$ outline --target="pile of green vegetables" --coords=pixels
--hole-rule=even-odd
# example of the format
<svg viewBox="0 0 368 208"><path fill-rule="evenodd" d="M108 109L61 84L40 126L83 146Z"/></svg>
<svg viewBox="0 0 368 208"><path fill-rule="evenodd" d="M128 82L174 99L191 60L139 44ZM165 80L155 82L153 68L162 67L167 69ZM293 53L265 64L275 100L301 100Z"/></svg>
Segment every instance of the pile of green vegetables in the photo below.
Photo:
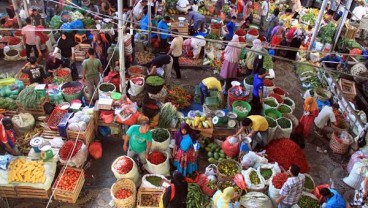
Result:
<svg viewBox="0 0 368 208"><path fill-rule="evenodd" d="M319 208L320 206L318 202L319 201L311 197L304 195L303 194L298 203L299 204L297 205L301 208Z"/></svg>
<svg viewBox="0 0 368 208"><path fill-rule="evenodd" d="M270 128L273 128L277 126L277 124L275 120L272 118L267 116L265 117L267 121Z"/></svg>
<svg viewBox="0 0 368 208"><path fill-rule="evenodd" d="M85 28L90 29L91 29L96 26L95 20L91 19L93 18L88 17L84 17L82 20L83 23Z"/></svg>
<svg viewBox="0 0 368 208"><path fill-rule="evenodd" d="M160 143L165 141L170 138L169 132L165 129L161 128L157 128L152 131L152 136L153 140Z"/></svg>
<svg viewBox="0 0 368 208"><path fill-rule="evenodd" d="M4 98L0 97L0 108L8 110L16 110L17 108L16 104L14 100L10 98Z"/></svg>
<svg viewBox="0 0 368 208"><path fill-rule="evenodd" d="M333 40L333 37L335 33L336 29L336 27L333 23L329 23L328 25L321 27L321 28L319 32L319 37L321 42L323 43L327 43L331 44Z"/></svg>
<svg viewBox="0 0 368 208"><path fill-rule="evenodd" d="M290 128L291 126L291 121L288 119L284 118L280 118L276 120L278 121L277 122L280 127L280 128L285 129Z"/></svg>
<svg viewBox="0 0 368 208"><path fill-rule="evenodd" d="M221 38L217 35L212 33L209 33L206 38L209 39L214 40L218 40Z"/></svg>
<svg viewBox="0 0 368 208"><path fill-rule="evenodd" d="M263 68L268 69L273 69L273 64L272 57L269 55L265 55L264 57L263 64Z"/></svg>
<svg viewBox="0 0 368 208"><path fill-rule="evenodd" d="M273 172L272 171L270 168L260 168L260 173L263 177L266 181L267 180L271 178Z"/></svg>
<svg viewBox="0 0 368 208"><path fill-rule="evenodd" d="M152 86L160 86L164 84L164 80L163 78L159 76L154 75L152 76L147 77L146 82L148 84Z"/></svg>
<svg viewBox="0 0 368 208"><path fill-rule="evenodd" d="M275 99L265 99L264 104L265 104L271 107L277 107L277 103L273 100Z"/></svg>
<svg viewBox="0 0 368 208"><path fill-rule="evenodd" d="M206 202L207 200L200 187L200 186L194 183L189 183L188 186L187 203L187 207L196 208L200 208L205 207Z"/></svg>
<svg viewBox="0 0 368 208"><path fill-rule="evenodd" d="M219 145L213 142L213 143L208 144L207 148L206 146L205 149L206 150L208 157L208 162L212 164L216 164L217 162L222 160L226 158L226 156L225 154Z"/></svg>
<svg viewBox="0 0 368 208"><path fill-rule="evenodd" d="M291 107L293 105L293 101L289 98L284 98L284 102L283 103L288 106Z"/></svg>
<svg viewBox="0 0 368 208"><path fill-rule="evenodd" d="M161 187L162 178L157 176L147 176L146 179L148 182L157 187Z"/></svg>
<svg viewBox="0 0 368 208"><path fill-rule="evenodd" d="M296 72L299 76L300 75L304 72L309 71L315 72L316 71L314 67L307 63L300 62L302 63L298 63L296 67Z"/></svg>
<svg viewBox="0 0 368 208"><path fill-rule="evenodd" d="M291 108L288 106L283 104L279 106L277 110L282 113L291 113Z"/></svg>
<svg viewBox="0 0 368 208"><path fill-rule="evenodd" d="M260 184L260 180L256 171L252 170L249 175L250 180L252 184L256 185Z"/></svg>
<svg viewBox="0 0 368 208"><path fill-rule="evenodd" d="M344 38L340 39L337 45L338 49L342 50L349 49L356 49L354 48L362 49L362 46L358 43L357 43L355 39L347 39Z"/></svg>
<svg viewBox="0 0 368 208"><path fill-rule="evenodd" d="M304 188L311 190L314 190L315 186L314 187L314 183L313 181L311 177L310 179L310 177L306 175L305 177Z"/></svg>
<svg viewBox="0 0 368 208"><path fill-rule="evenodd" d="M55 15L51 18L50 25L49 24L50 28L55 29L59 29L61 26L62 25L61 16L57 15Z"/></svg>
<svg viewBox="0 0 368 208"><path fill-rule="evenodd" d="M36 105L40 103L41 99L41 98L38 97L35 89L35 85L32 85L28 86L23 90L20 92L17 98L17 103L26 109L33 109L37 106Z"/></svg>
<svg viewBox="0 0 368 208"><path fill-rule="evenodd" d="M235 161L231 160L223 160L220 164L219 162L218 169L219 173L223 174L227 176L234 176L239 173L241 171L238 165Z"/></svg>
<svg viewBox="0 0 368 208"><path fill-rule="evenodd" d="M162 128L167 128L171 127L172 121L176 116L177 110L175 106L171 103L170 102L166 102L163 106L160 111L160 117L158 126Z"/></svg>
<svg viewBox="0 0 368 208"><path fill-rule="evenodd" d="M276 120L277 118L278 120L278 116L275 112L271 111L269 112L267 112L266 115L267 116L271 118Z"/></svg>
<svg viewBox="0 0 368 208"><path fill-rule="evenodd" d="M245 78L245 82L249 85L253 85L254 76L253 78L253 76L249 76Z"/></svg>

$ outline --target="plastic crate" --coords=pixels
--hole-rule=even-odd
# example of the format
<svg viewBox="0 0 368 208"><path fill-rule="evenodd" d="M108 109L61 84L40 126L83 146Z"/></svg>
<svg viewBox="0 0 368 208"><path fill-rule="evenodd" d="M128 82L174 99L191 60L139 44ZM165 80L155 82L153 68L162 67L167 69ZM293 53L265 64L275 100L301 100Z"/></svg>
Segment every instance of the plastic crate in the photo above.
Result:
<svg viewBox="0 0 368 208"><path fill-rule="evenodd" d="M56 108L57 109L54 109L48 120L47 124L51 130L57 131L58 129L58 125L62 119L64 115L68 113L68 111L66 110L64 110ZM54 124L50 122L54 119L60 119L54 123L56 124ZM55 118L55 117L59 117L60 118Z"/></svg>
<svg viewBox="0 0 368 208"><path fill-rule="evenodd" d="M69 119L72 117L73 113L68 113L66 114L65 114L59 123L57 127L58 127L59 135L63 137L66 137L67 135L67 128Z"/></svg>

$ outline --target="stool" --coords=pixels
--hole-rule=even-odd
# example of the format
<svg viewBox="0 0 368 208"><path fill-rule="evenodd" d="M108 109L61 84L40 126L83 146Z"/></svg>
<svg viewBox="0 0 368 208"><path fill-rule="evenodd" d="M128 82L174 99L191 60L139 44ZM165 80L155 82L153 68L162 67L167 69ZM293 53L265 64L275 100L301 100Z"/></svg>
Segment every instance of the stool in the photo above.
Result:
<svg viewBox="0 0 368 208"><path fill-rule="evenodd" d="M78 44L82 43L83 41L87 40L86 34L81 34L83 35L79 34L75 34L74 39L75 37L75 42Z"/></svg>

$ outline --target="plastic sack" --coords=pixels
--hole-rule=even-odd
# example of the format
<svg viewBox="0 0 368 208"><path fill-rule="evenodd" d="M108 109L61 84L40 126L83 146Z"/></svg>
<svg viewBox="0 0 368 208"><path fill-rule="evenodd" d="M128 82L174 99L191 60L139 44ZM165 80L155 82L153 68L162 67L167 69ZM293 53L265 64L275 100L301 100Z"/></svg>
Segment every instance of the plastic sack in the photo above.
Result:
<svg viewBox="0 0 368 208"><path fill-rule="evenodd" d="M244 178L242 174L236 174L234 178L234 182L240 189L245 190L247 189L247 186L246 186Z"/></svg>
<svg viewBox="0 0 368 208"><path fill-rule="evenodd" d="M103 151L101 142L96 141L91 144L90 143L89 150L89 154L95 159L100 159L102 156Z"/></svg>
<svg viewBox="0 0 368 208"><path fill-rule="evenodd" d="M344 183L355 189L360 189L361 184L363 181L367 172L368 172L368 159L362 159L362 161L360 162L355 163L348 177L346 177L343 179Z"/></svg>
<svg viewBox="0 0 368 208"><path fill-rule="evenodd" d="M211 183L209 179L207 177L202 185L200 185L200 186L204 194L210 197L212 197L215 193L217 190L217 188L212 189L207 185L210 183Z"/></svg>
<svg viewBox="0 0 368 208"><path fill-rule="evenodd" d="M241 173L243 175L245 183L246 183L247 187L248 190L255 191L259 191L263 192L266 187L262 178L263 178L256 169L252 168L248 168L246 171L242 170ZM250 174L253 172L255 172L257 175L259 179L259 183L257 184L252 183L251 179L250 178Z"/></svg>
<svg viewBox="0 0 368 208"><path fill-rule="evenodd" d="M70 25L72 29L83 29L84 28L84 24L83 24L82 20L78 19L70 23L72 25Z"/></svg>
<svg viewBox="0 0 368 208"><path fill-rule="evenodd" d="M319 199L321 197L320 192L321 189L326 188L330 188L330 185L328 184L324 184L316 186L313 192L314 195Z"/></svg>
<svg viewBox="0 0 368 208"><path fill-rule="evenodd" d="M71 23L63 23L60 28L61 30L67 32L71 32L71 29L73 29Z"/></svg>
<svg viewBox="0 0 368 208"><path fill-rule="evenodd" d="M72 167L76 167L79 168L83 166L87 159L88 155L88 149L86 145L84 144L83 143L80 149L75 156L71 158L69 163L67 164ZM59 156L59 160L61 164L66 165L67 161L62 160Z"/></svg>
<svg viewBox="0 0 368 208"><path fill-rule="evenodd" d="M205 175L210 176L216 176L217 174L217 166L213 164L211 164L207 166L205 170Z"/></svg>
<svg viewBox="0 0 368 208"><path fill-rule="evenodd" d="M54 138L50 141L51 147L57 148L61 148L63 146L64 142L62 139L62 137L56 137Z"/></svg>
<svg viewBox="0 0 368 208"><path fill-rule="evenodd" d="M228 136L221 146L225 154L230 157L235 157L239 153L240 141L236 140L238 139L232 136Z"/></svg>
<svg viewBox="0 0 368 208"><path fill-rule="evenodd" d="M78 123L71 123L68 125L68 129L72 131L79 131L79 127Z"/></svg>
<svg viewBox="0 0 368 208"><path fill-rule="evenodd" d="M269 161L267 159L261 156L260 156L256 153L252 151L250 151L245 155L244 155L241 161L241 166L242 164L243 169L247 169L247 168L255 166L256 163L261 164L265 164Z"/></svg>
<svg viewBox="0 0 368 208"><path fill-rule="evenodd" d="M355 163L360 162L363 158L367 158L368 156L368 155L365 155L362 151L358 151L354 153L351 157L348 163L347 168L348 173L350 173Z"/></svg>
<svg viewBox="0 0 368 208"><path fill-rule="evenodd" d="M258 192L250 192L240 198L240 203L243 207L250 208L260 208L258 207L267 208L273 208L272 203L269 197L266 195L262 193Z"/></svg>
<svg viewBox="0 0 368 208"><path fill-rule="evenodd" d="M80 131L85 131L87 127L87 125L84 121L80 121L79 123L78 121L78 124Z"/></svg>
<svg viewBox="0 0 368 208"><path fill-rule="evenodd" d="M16 135L20 136L25 134L33 129L35 124L35 120L32 114L28 113L21 113L17 115L14 115L11 119L12 123L14 127L14 132L15 130Z"/></svg>
<svg viewBox="0 0 368 208"><path fill-rule="evenodd" d="M277 162L273 164L268 163L270 164L263 164L258 167L257 170L261 176L263 180L266 185L269 185L270 182L272 177L273 176L279 173L281 173L281 170ZM271 177L269 179L265 179L261 174L261 169L271 169L272 173Z"/></svg>
<svg viewBox="0 0 368 208"><path fill-rule="evenodd" d="M117 117L116 121L124 125L126 125L130 126L136 123L137 123L138 118L140 117L141 113L137 111L137 112L134 113L127 117L126 116L124 120L123 120L119 117Z"/></svg>
<svg viewBox="0 0 368 208"><path fill-rule="evenodd" d="M162 163L157 165L153 164L147 159L147 164L145 164L145 168L149 173L154 174L158 174L163 175L165 176L170 175L170 167L169 154L165 152L162 152L165 154L166 158L166 160Z"/></svg>
<svg viewBox="0 0 368 208"><path fill-rule="evenodd" d="M152 184L148 181L147 180L146 178L150 176L154 176L162 178L162 180L168 181L167 180L167 178L161 175L157 174L147 174L145 175L144 175L142 179L142 183L140 187L143 188L150 188L159 189L163 189L163 187L161 186L159 187Z"/></svg>

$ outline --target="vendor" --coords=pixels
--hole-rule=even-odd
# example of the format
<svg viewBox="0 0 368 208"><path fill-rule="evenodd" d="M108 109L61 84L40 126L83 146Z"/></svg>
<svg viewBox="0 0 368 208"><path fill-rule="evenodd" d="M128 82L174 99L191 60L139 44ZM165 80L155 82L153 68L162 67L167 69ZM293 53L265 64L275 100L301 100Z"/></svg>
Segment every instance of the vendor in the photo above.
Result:
<svg viewBox="0 0 368 208"><path fill-rule="evenodd" d="M13 125L11 119L7 117L6 117L2 119L2 125L0 125L0 138L1 142L3 145L6 152L14 156L20 156L21 154L17 147L16 146L16 141L15 136L13 130Z"/></svg>
<svg viewBox="0 0 368 208"><path fill-rule="evenodd" d="M235 26L236 20L237 19L236 16L232 16L230 22L223 26L223 29L226 33L225 40L230 41L232 40L235 30Z"/></svg>
<svg viewBox="0 0 368 208"><path fill-rule="evenodd" d="M206 21L205 16L201 14L196 11L190 11L188 17L189 25L190 25L194 24L193 29L197 32L202 32L204 28L205 22Z"/></svg>
<svg viewBox="0 0 368 208"><path fill-rule="evenodd" d="M249 127L251 127L251 131L247 136L247 137L254 138L257 133L260 133L261 138L259 139L262 141L253 141L252 149L254 149L259 142L262 147L263 147L268 144L268 130L269 126L267 121L264 116L256 115L252 115L254 116L249 116L242 121L242 126L234 136L235 137L236 137L246 130Z"/></svg>
<svg viewBox="0 0 368 208"><path fill-rule="evenodd" d="M323 203L322 207L327 208L345 208L346 206L344 198L339 194L336 190L327 188L322 188L320 191L321 197L319 200L321 204Z"/></svg>
<svg viewBox="0 0 368 208"><path fill-rule="evenodd" d="M201 96L201 103L203 106L205 99L205 98L210 96L209 90L215 90L219 91L222 96L223 96L222 90L222 86L220 81L214 77L209 77L204 79L203 79L201 83L199 85Z"/></svg>
<svg viewBox="0 0 368 208"><path fill-rule="evenodd" d="M178 171L174 171L173 174L173 179L171 185L165 189L164 193L162 196L162 202L160 203L160 207L169 208L186 208L187 206L188 183L185 181L185 177Z"/></svg>
<svg viewBox="0 0 368 208"><path fill-rule="evenodd" d="M160 55L154 58L151 62L150 68L149 75L157 74L164 77L165 79L165 83L168 85L170 85L171 78L171 74L173 62L173 58L169 55L165 54L164 55Z"/></svg>
<svg viewBox="0 0 368 208"><path fill-rule="evenodd" d="M228 187L223 190L224 191L218 190L217 191L212 198L214 206L220 208L236 208L240 207L240 205L237 198L235 190L233 187Z"/></svg>
<svg viewBox="0 0 368 208"><path fill-rule="evenodd" d="M62 66L61 57L59 53L56 54L54 55L55 54L50 54L45 64L46 68L46 72L51 73L57 72L55 71L59 69L63 67Z"/></svg>
<svg viewBox="0 0 368 208"><path fill-rule="evenodd" d="M167 49L168 45L168 41L167 41L170 35L168 35L169 31L169 28L168 23L170 23L171 19L169 16L165 16L158 24L157 27L157 31L166 34L157 34L157 36L159 43L159 47L160 51L165 51Z"/></svg>
<svg viewBox="0 0 368 208"><path fill-rule="evenodd" d="M124 141L123 148L127 155L128 156L134 159L136 156L140 156L139 157L141 164L147 164L146 157L147 159L150 152L152 141L152 133L150 130L150 126L149 122L145 121L138 125L133 125L129 127L127 131L125 136L123 137ZM128 141L129 143L129 149L128 146Z"/></svg>
<svg viewBox="0 0 368 208"><path fill-rule="evenodd" d="M339 124L337 122L336 116L339 112L339 104L336 103L331 106L324 106L320 112L319 112L318 116L314 119L314 123L316 127L316 132L315 132L318 136L322 137L324 132L326 132L327 129L325 128L329 121L330 122L335 124L335 125Z"/></svg>
<svg viewBox="0 0 368 208"><path fill-rule="evenodd" d="M181 124L180 128L175 134L175 144L173 152L174 162L174 167L185 176L192 174L196 171L198 170L198 164L197 162L198 152L194 150L193 142L196 138L198 134L192 129L191 129L189 125L185 123Z"/></svg>
<svg viewBox="0 0 368 208"><path fill-rule="evenodd" d="M28 59L28 63L26 63L24 67L20 70L22 70L22 73L27 74L30 80L30 84L36 83L43 84L46 77L44 70L42 66L37 64L37 58L33 56L29 58Z"/></svg>
<svg viewBox="0 0 368 208"><path fill-rule="evenodd" d="M343 61L341 57L336 55L337 54L332 53L327 55L326 56L319 60L319 63L323 62L326 66L326 67L335 69L339 69L340 68Z"/></svg>
<svg viewBox="0 0 368 208"><path fill-rule="evenodd" d="M101 64L100 60L95 57L95 51L91 48L88 49L88 54L89 58L83 61L82 64L82 76L83 76L82 80L86 85L87 90L90 95L90 96L94 95L94 97L92 97L92 101L97 99L97 93L94 93L96 88L97 88L100 83L100 76L103 72L102 64Z"/></svg>
<svg viewBox="0 0 368 208"><path fill-rule="evenodd" d="M283 185L280 191L280 197L276 200L276 204L277 204L279 208L290 207L292 207L298 203L302 195L305 179L305 175L300 173L300 167L294 164L292 164L287 172L290 177L287 180Z"/></svg>
<svg viewBox="0 0 368 208"><path fill-rule="evenodd" d="M263 65L263 58L261 54L262 52L265 53L268 51L264 50L261 40L257 39L256 39L252 41L253 45L250 51L247 53L245 61L246 65L246 75L253 74L257 73L259 70ZM260 53L256 53L258 52L256 51L260 52Z"/></svg>
<svg viewBox="0 0 368 208"><path fill-rule="evenodd" d="M304 112L302 116L299 120L299 123L295 131L300 134L302 134L306 139L310 134L310 132L313 127L313 123L314 119L318 116L318 106L316 100L312 97L307 97L304 102Z"/></svg>
<svg viewBox="0 0 368 208"><path fill-rule="evenodd" d="M176 5L176 9L180 12L187 14L189 9L191 8L191 6L188 0L178 0Z"/></svg>
<svg viewBox="0 0 368 208"><path fill-rule="evenodd" d="M264 83L263 81L264 79L268 74L264 68L260 68L258 72L259 73L255 72L254 76L253 85L252 100L251 102L252 110L251 114L260 114L261 108L262 108L263 98Z"/></svg>

